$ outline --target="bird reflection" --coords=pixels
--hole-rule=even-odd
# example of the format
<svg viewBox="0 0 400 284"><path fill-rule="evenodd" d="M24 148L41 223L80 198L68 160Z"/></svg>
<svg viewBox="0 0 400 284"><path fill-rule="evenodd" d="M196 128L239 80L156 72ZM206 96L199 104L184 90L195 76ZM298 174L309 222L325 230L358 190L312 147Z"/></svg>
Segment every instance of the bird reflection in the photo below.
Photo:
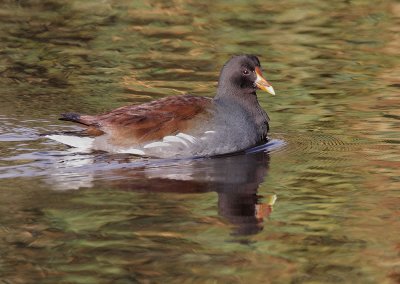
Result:
<svg viewBox="0 0 400 284"><path fill-rule="evenodd" d="M257 152L209 158L178 160L149 160L133 158L129 155L118 156L106 154L94 155L67 155L58 163L59 167L55 168L50 180L51 184L61 190L84 188L90 188L96 186L98 182L121 190L188 194L195 193L216 192L218 196L218 213L233 225L233 235L246 235L255 234L263 229L263 222L270 214L274 203L276 199L275 195L262 196L258 195L258 188L267 175L269 167L269 154L262 150L255 148Z"/></svg>
<svg viewBox="0 0 400 284"><path fill-rule="evenodd" d="M114 180L113 186L127 190L137 190L149 192L193 193L212 192L218 193L218 213L230 222L234 226L232 234L237 235L248 235L257 233L263 229L263 222L270 214L274 203L276 199L276 195L262 196L258 195L258 188L265 178L269 168L269 155L263 151L257 153L236 155L207 159L192 160L164 166L149 166L142 168L142 171L124 169L125 173L119 172L123 177L130 176L135 178L126 178Z"/></svg>

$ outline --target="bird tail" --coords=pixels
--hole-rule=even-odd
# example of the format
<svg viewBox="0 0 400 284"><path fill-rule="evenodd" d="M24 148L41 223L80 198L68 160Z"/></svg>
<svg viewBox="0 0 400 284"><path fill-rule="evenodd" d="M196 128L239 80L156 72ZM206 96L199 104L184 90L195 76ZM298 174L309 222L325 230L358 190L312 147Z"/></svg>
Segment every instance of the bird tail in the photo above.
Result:
<svg viewBox="0 0 400 284"><path fill-rule="evenodd" d="M87 126L87 128L84 135L91 136L99 136L103 134L105 134L104 133L100 126L97 122L97 116L81 115L77 113L64 113L60 115L62 116L58 119L64 121L69 121L81 124Z"/></svg>
<svg viewBox="0 0 400 284"><path fill-rule="evenodd" d="M59 119L59 120L66 121L70 121L83 124L85 125L89 125L81 119L81 115L77 113L63 113Z"/></svg>

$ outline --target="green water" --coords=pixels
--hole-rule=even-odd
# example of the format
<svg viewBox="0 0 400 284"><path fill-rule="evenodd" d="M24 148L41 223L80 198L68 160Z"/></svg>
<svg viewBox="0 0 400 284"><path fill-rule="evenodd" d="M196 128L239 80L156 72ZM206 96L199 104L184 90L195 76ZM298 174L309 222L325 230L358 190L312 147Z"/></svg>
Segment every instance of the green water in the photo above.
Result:
<svg viewBox="0 0 400 284"><path fill-rule="evenodd" d="M123 1L33 1L1 1L0 6L0 277L1 283L400 283L400 56L400 1ZM261 60L265 76L274 86L276 97L259 92L259 100L271 118L271 143L265 152L214 159L173 161L156 161L102 153L79 153L44 138L42 134L79 129L78 126L57 120L59 113L70 111L93 114L131 103L140 103L167 96L188 93L213 97L220 68L231 55L243 53L257 54Z"/></svg>

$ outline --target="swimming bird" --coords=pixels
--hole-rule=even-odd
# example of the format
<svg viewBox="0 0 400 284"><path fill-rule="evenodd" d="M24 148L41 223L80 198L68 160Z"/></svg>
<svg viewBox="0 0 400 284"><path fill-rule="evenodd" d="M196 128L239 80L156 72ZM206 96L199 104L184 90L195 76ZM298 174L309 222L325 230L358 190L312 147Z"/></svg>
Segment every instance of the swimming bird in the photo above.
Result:
<svg viewBox="0 0 400 284"><path fill-rule="evenodd" d="M260 61L255 55L241 55L233 57L225 63L220 73L216 95L212 98L189 95L172 96L138 105L130 105L121 107L100 115L83 115L75 113L68 113L62 114L60 120L76 122L86 127L86 133L85 137L62 135L51 135L47 137L62 143L87 150L100 150L115 153L129 153L137 155L163 158L176 157L211 156L237 152L268 141L267 135L269 128L269 118L258 102L256 90L261 89L275 96L274 89L262 75Z"/></svg>

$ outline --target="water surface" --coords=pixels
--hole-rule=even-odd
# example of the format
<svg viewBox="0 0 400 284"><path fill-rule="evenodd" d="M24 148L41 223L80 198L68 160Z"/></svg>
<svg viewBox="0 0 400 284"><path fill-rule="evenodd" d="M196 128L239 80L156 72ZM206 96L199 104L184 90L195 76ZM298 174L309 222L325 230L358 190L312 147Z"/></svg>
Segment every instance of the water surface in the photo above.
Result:
<svg viewBox="0 0 400 284"><path fill-rule="evenodd" d="M400 79L400 4L396 1L208 1L92 1L3 1L0 6L0 279L6 283L239 283L248 282L271 283L400 283L400 148L400 100L399 95ZM211 159L155 160L103 153L80 153L44 138L42 134L79 130L78 126L57 120L59 113L70 111L93 114L131 103L140 103L172 95L189 93L213 97L220 68L231 55L252 52L260 57L266 78L272 83L277 93L275 97L260 93L259 100L271 118L271 142L262 149L244 154Z"/></svg>

